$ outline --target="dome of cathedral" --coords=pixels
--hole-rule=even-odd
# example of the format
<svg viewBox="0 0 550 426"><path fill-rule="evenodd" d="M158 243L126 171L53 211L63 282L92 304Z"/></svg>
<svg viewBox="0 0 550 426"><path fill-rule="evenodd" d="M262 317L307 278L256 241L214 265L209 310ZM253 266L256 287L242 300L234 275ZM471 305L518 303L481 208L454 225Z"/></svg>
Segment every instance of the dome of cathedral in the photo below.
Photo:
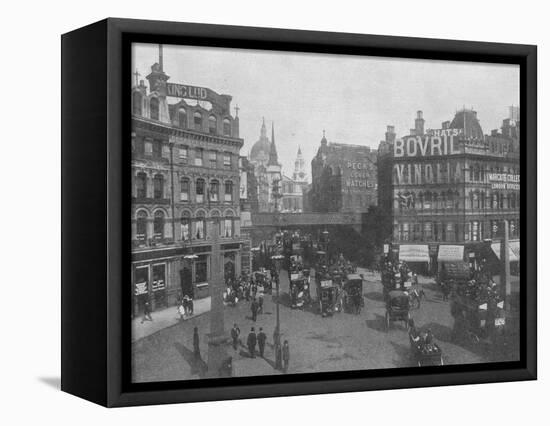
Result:
<svg viewBox="0 0 550 426"><path fill-rule="evenodd" d="M250 161L261 160L266 160L269 158L269 154L271 149L271 141L267 138L266 133L265 120L262 124L260 137L259 140L254 143L250 151Z"/></svg>

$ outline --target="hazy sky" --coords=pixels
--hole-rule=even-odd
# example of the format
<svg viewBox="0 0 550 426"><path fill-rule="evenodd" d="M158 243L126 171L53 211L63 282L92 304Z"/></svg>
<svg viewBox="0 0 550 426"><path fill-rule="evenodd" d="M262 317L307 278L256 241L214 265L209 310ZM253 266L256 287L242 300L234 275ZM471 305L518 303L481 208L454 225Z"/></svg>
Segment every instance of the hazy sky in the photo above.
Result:
<svg viewBox="0 0 550 426"><path fill-rule="evenodd" d="M307 173L311 173L310 162L318 148L324 128L329 142L359 144L377 148L388 124L395 125L397 136L404 136L413 126L417 110L423 110L427 128L440 129L442 121L451 120L456 110L465 106L476 110L485 134L499 127L508 114L508 105L519 105L519 66L506 65L332 55L163 45L164 70L170 77L170 82L207 87L221 94L232 95L232 116L235 105L239 105L240 137L245 140L241 155L247 155L250 148L259 138L262 116L266 121L270 138L272 120L275 124L275 139L284 174L291 174L298 146L301 146L307 165ZM158 45L134 45L133 66L144 80L154 62L158 62ZM169 98L170 103L176 102L176 98Z"/></svg>

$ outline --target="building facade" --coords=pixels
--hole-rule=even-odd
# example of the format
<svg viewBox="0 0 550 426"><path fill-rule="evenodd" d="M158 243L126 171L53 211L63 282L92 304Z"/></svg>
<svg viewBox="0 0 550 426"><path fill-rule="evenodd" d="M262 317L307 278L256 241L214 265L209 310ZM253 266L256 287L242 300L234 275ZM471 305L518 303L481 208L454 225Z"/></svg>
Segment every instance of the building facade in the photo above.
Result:
<svg viewBox="0 0 550 426"><path fill-rule="evenodd" d="M278 156L275 141L275 137L274 124L272 124L272 137L270 142L266 132L265 120L263 120L260 132L260 136L259 140L255 142L251 149L249 156L249 161L254 167L254 172L257 188L258 209L257 212L269 212L280 211L281 207L281 198L274 196L273 189L276 187L280 188L282 177L282 168L278 161Z"/></svg>
<svg viewBox="0 0 550 426"><path fill-rule="evenodd" d="M328 143L324 133L320 146L316 155L311 162L312 185L309 192L308 203L312 211L317 212L367 212L370 206L377 206L377 151L367 146L336 143Z"/></svg>
<svg viewBox="0 0 550 426"><path fill-rule="evenodd" d="M244 142L239 137L239 116L232 117L230 109L231 96L219 94L208 88L169 83L162 65L162 50L160 50L159 63L154 64L148 77L149 90L143 80L133 86L132 95L132 283L134 314L139 313L145 300L149 300L153 309L171 305L180 297L186 294L195 298L208 297L211 272L212 232L214 226L219 226L220 243L226 275L240 274L242 253L247 243L240 230L240 185L239 152Z"/></svg>
<svg viewBox="0 0 550 426"><path fill-rule="evenodd" d="M484 243L501 237L503 219L508 220L511 239L519 238L519 214L520 204L519 177L520 173L519 152L519 121L505 119L500 131L495 130L489 135L484 135L475 110L464 109L457 112L452 121L443 122L440 129L424 129L424 119L421 111L417 112L414 129L405 137L396 139L393 127L389 126L385 140L379 144L379 205L390 213L387 219L392 221L393 233L390 241L401 245L426 244L430 247L422 252L429 253L431 261L438 261L438 250L441 245L457 245L460 249L455 253L463 253L464 259L481 254Z"/></svg>

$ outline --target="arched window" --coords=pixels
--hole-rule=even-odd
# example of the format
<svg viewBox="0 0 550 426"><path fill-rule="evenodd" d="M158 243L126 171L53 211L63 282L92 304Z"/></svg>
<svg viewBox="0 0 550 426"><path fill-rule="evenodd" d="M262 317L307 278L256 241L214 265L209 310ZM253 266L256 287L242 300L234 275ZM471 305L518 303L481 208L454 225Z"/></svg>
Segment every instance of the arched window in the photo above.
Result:
<svg viewBox="0 0 550 426"><path fill-rule="evenodd" d="M153 185L154 189L154 193L153 195L154 199L160 199L164 198L164 179L163 175L159 174L158 174L154 176Z"/></svg>
<svg viewBox="0 0 550 426"><path fill-rule="evenodd" d="M186 202L189 201L190 182L188 178L182 178L180 181L180 201Z"/></svg>
<svg viewBox="0 0 550 426"><path fill-rule="evenodd" d="M226 136L231 136L231 124L229 119L227 118L226 117L223 121L223 134Z"/></svg>
<svg viewBox="0 0 550 426"><path fill-rule="evenodd" d="M137 240L141 241L145 241L147 238L147 213L144 211L140 211L137 213L136 224L136 236Z"/></svg>
<svg viewBox="0 0 550 426"><path fill-rule="evenodd" d="M210 201L214 202L218 202L219 200L219 182L216 180L212 180L210 183Z"/></svg>
<svg viewBox="0 0 550 426"><path fill-rule="evenodd" d="M197 130L201 131L202 129L202 114L199 112L195 112L194 115L194 129Z"/></svg>
<svg viewBox="0 0 550 426"><path fill-rule="evenodd" d="M197 179L196 184L196 192L195 190L196 196L196 202L199 203L204 203L205 186L205 182L204 179Z"/></svg>
<svg viewBox="0 0 550 426"><path fill-rule="evenodd" d="M159 102L157 98L154 97L150 99L150 118L155 120L159 120Z"/></svg>
<svg viewBox="0 0 550 426"><path fill-rule="evenodd" d="M200 211L196 213L195 230L195 238L198 239L205 239L206 237L206 224L204 212Z"/></svg>
<svg viewBox="0 0 550 426"><path fill-rule="evenodd" d="M133 97L133 114L141 116L142 114L142 97L141 93L137 92L134 92Z"/></svg>
<svg viewBox="0 0 550 426"><path fill-rule="evenodd" d="M160 239L164 238L164 224L165 220L164 213L159 210L155 212L154 216L153 231L155 240L156 239Z"/></svg>
<svg viewBox="0 0 550 426"><path fill-rule="evenodd" d="M214 115L210 115L208 120L209 126L209 133L212 134L217 134L217 120L215 116Z"/></svg>
<svg viewBox="0 0 550 426"><path fill-rule="evenodd" d="M222 236L228 238L232 237L233 235L233 218L231 213L227 212L223 221L222 232Z"/></svg>
<svg viewBox="0 0 550 426"><path fill-rule="evenodd" d="M147 177L146 173L141 172L137 174L136 179L136 197L139 198L146 198L147 194Z"/></svg>
<svg viewBox="0 0 550 426"><path fill-rule="evenodd" d="M179 127L184 129L187 128L187 116L185 108L181 107L180 107L178 111L178 117Z"/></svg>
<svg viewBox="0 0 550 426"><path fill-rule="evenodd" d="M181 239L185 241L189 240L191 235L191 216L189 212L185 211L182 213L181 220Z"/></svg>
<svg viewBox="0 0 550 426"><path fill-rule="evenodd" d="M225 188L224 201L229 202L231 202L233 199L233 182L231 181L226 181L225 184Z"/></svg>

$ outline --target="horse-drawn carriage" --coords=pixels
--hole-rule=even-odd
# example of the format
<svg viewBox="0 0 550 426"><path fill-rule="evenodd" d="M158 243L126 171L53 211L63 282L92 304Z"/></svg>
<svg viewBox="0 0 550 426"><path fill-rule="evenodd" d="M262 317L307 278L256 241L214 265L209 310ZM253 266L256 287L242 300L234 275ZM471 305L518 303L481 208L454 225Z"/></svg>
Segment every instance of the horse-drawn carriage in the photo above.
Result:
<svg viewBox="0 0 550 426"><path fill-rule="evenodd" d="M402 291L398 290L393 290L388 293L388 296L386 302L386 311L385 318L386 330L389 330L392 322L398 321L402 321L405 323L405 327L407 327L410 319L409 307L409 298L408 294Z"/></svg>
<svg viewBox="0 0 550 426"><path fill-rule="evenodd" d="M319 306L320 313L322 317L332 316L334 314L337 301L338 297L339 287L333 284L332 279L321 277L317 281L317 291Z"/></svg>
<svg viewBox="0 0 550 426"><path fill-rule="evenodd" d="M310 295L309 282L308 277L304 275L302 271L290 273L290 292L291 308L295 309L298 308L303 309L310 301Z"/></svg>
<svg viewBox="0 0 550 426"><path fill-rule="evenodd" d="M363 279L360 275L356 274L348 274L343 284L344 297L343 300L343 311L351 313L360 314L361 309L364 305L363 292Z"/></svg>

